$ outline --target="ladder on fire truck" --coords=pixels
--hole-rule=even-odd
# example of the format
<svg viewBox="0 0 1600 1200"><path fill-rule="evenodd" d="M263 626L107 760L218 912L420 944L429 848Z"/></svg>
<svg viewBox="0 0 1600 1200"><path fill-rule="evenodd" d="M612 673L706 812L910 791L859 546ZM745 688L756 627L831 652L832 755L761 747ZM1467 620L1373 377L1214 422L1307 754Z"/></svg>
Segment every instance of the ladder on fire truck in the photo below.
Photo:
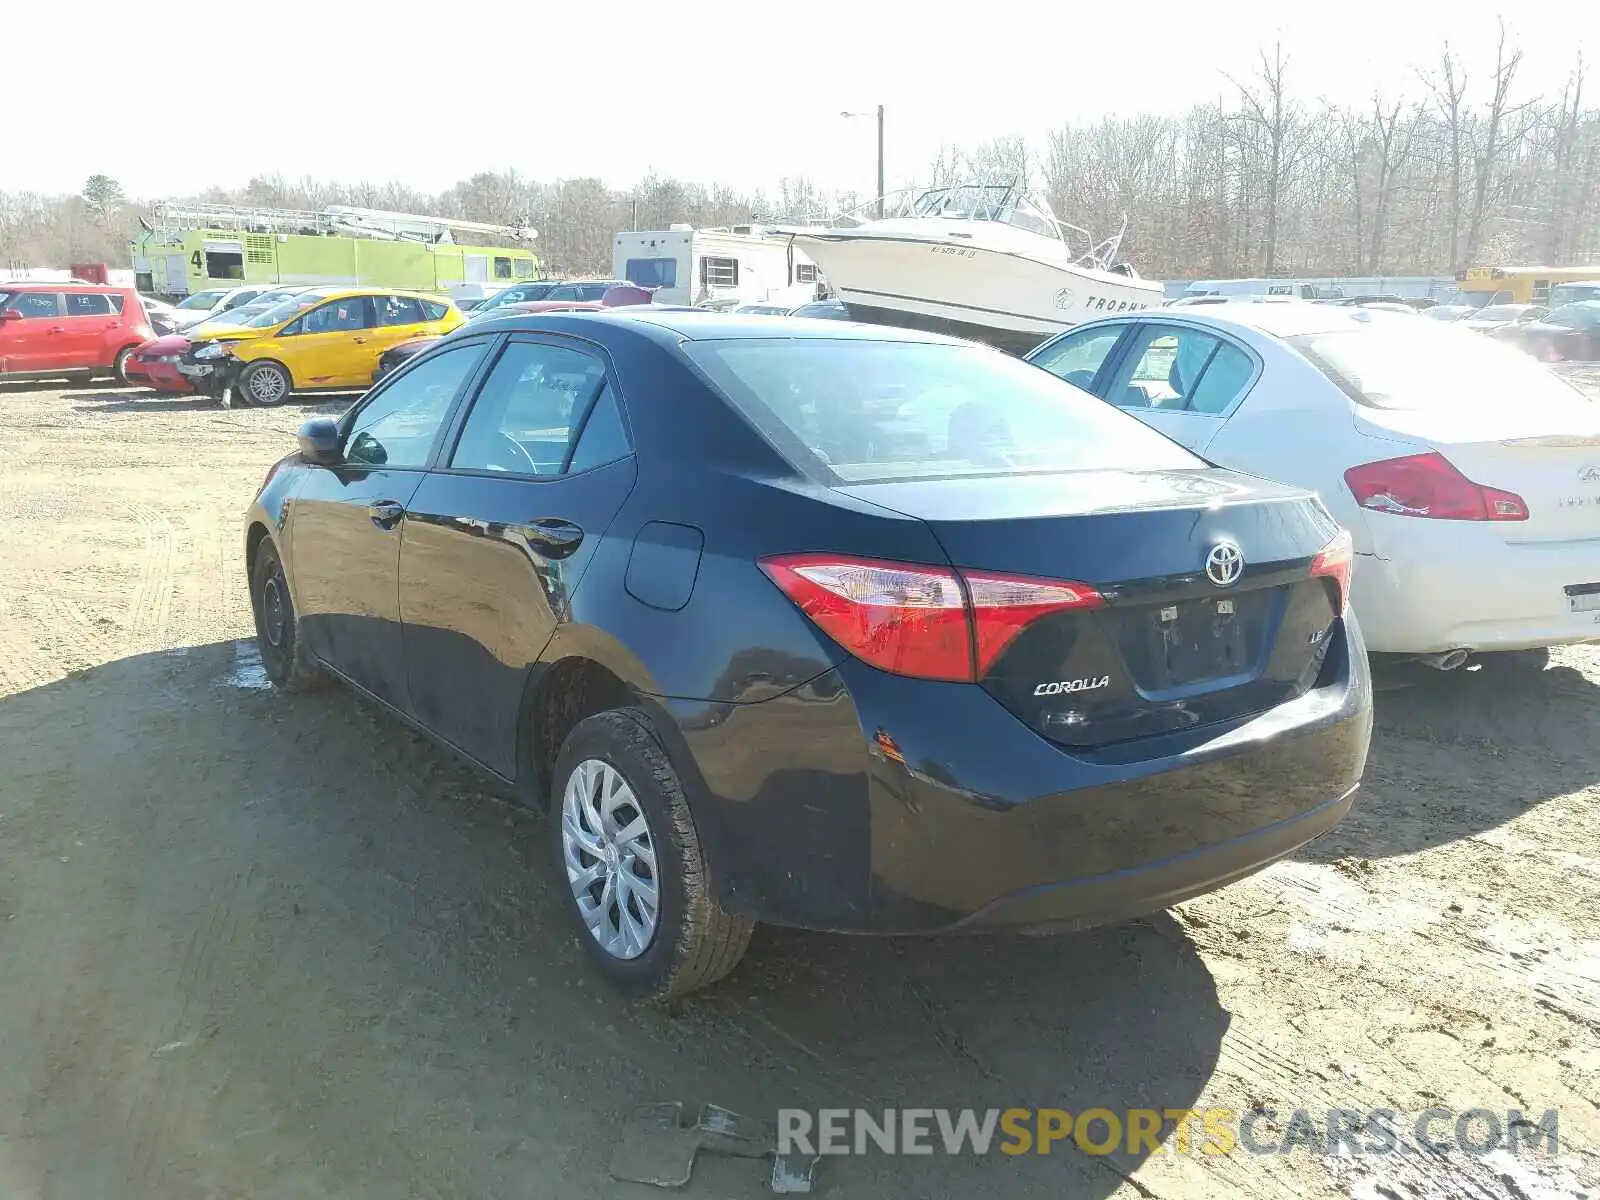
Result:
<svg viewBox="0 0 1600 1200"><path fill-rule="evenodd" d="M331 204L315 211L214 203L162 201L153 205L152 222L154 230L231 230L258 234L291 233L321 236L339 235L387 240L451 244L456 233L502 237L517 242L534 241L538 232L525 224L504 225Z"/></svg>

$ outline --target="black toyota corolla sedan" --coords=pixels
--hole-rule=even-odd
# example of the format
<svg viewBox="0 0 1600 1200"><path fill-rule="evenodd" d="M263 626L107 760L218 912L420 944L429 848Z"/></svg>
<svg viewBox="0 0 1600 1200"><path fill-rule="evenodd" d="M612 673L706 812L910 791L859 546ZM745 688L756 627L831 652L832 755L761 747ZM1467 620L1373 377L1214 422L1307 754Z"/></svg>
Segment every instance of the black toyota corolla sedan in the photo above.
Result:
<svg viewBox="0 0 1600 1200"><path fill-rule="evenodd" d="M291 691L337 676L513 787L530 806L549 811L550 852L575 929L606 975L633 994L667 996L708 984L736 965L757 922L874 933L1077 928L1152 911L1247 875L1331 828L1349 808L1367 756L1372 701L1363 642L1346 608L1351 543L1312 494L1214 468L1123 413L1038 368L991 349L894 328L643 309L485 320L429 349L386 378L339 420L312 420L263 485L248 518L246 550L261 651L274 684Z"/></svg>

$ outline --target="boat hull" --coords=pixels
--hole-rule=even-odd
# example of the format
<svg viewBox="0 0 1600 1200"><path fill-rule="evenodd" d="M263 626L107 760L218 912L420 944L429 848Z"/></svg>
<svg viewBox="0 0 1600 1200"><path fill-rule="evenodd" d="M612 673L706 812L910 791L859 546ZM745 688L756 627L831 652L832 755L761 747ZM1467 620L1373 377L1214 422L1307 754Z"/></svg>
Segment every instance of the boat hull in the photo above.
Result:
<svg viewBox="0 0 1600 1200"><path fill-rule="evenodd" d="M1050 259L1013 248L992 248L954 235L939 238L878 234L853 229L794 234L794 243L817 263L828 283L858 320L943 332L986 342L1014 352L1024 352L1055 333L1097 316L1159 306L1163 297L1159 284Z"/></svg>

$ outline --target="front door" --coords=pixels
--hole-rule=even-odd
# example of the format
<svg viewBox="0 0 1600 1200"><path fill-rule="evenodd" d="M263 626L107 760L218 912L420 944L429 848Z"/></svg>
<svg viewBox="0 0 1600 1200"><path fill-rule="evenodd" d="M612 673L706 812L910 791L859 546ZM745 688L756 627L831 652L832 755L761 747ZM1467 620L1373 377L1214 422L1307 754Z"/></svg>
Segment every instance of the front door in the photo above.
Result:
<svg viewBox="0 0 1600 1200"><path fill-rule="evenodd" d="M62 366L64 321L60 317L60 296L53 292L22 291L12 294L5 305L5 312L16 315L0 321L0 373L19 373L50 370Z"/></svg>
<svg viewBox="0 0 1600 1200"><path fill-rule="evenodd" d="M377 357L366 352L372 336L374 316L371 297L363 295L330 300L305 313L278 339L284 364L288 366L295 388L359 388L370 384ZM372 365L362 371L370 356Z"/></svg>
<svg viewBox="0 0 1600 1200"><path fill-rule="evenodd" d="M1181 324L1142 323L1125 349L1113 374L1101 383L1106 398L1123 407L1140 420L1197 453L1203 454L1225 419L1252 385L1257 373L1256 359L1246 350L1214 332Z"/></svg>
<svg viewBox="0 0 1600 1200"><path fill-rule="evenodd" d="M602 536L634 485L635 465L617 394L600 359L573 346L516 337L504 346L464 420L449 461L429 473L411 501L401 556L400 599L410 692L418 720L508 779L515 776L521 700L531 669L570 610L571 599Z"/></svg>
<svg viewBox="0 0 1600 1200"><path fill-rule="evenodd" d="M346 420L343 463L311 471L291 500L291 582L307 645L315 655L381 699L409 713L397 595L400 549L411 504L457 395L477 367L486 345L482 341L460 345L377 390Z"/></svg>

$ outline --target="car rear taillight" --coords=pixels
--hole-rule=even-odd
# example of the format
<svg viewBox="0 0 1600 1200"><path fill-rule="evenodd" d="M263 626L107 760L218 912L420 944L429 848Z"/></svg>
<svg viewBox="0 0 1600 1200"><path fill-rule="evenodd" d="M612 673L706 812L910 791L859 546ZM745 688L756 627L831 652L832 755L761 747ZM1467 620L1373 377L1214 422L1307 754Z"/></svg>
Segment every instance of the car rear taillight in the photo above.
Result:
<svg viewBox="0 0 1600 1200"><path fill-rule="evenodd" d="M917 678L969 682L982 678L1011 641L1030 623L1053 612L1099 607L1104 600L1088 585L826 554L795 554L765 558L759 563L765 573L820 628L854 656L884 671Z"/></svg>
<svg viewBox="0 0 1600 1200"><path fill-rule="evenodd" d="M1342 615L1349 604L1354 553L1352 536L1347 530L1341 530L1338 535L1321 550L1312 562L1310 573L1313 578L1328 578L1334 581L1337 591L1335 611Z"/></svg>
<svg viewBox="0 0 1600 1200"><path fill-rule="evenodd" d="M1525 501L1515 493L1481 485L1469 480L1439 452L1431 452L1356 466L1344 472L1346 482L1359 506L1372 511L1426 518L1477 521L1527 521L1529 514Z"/></svg>

